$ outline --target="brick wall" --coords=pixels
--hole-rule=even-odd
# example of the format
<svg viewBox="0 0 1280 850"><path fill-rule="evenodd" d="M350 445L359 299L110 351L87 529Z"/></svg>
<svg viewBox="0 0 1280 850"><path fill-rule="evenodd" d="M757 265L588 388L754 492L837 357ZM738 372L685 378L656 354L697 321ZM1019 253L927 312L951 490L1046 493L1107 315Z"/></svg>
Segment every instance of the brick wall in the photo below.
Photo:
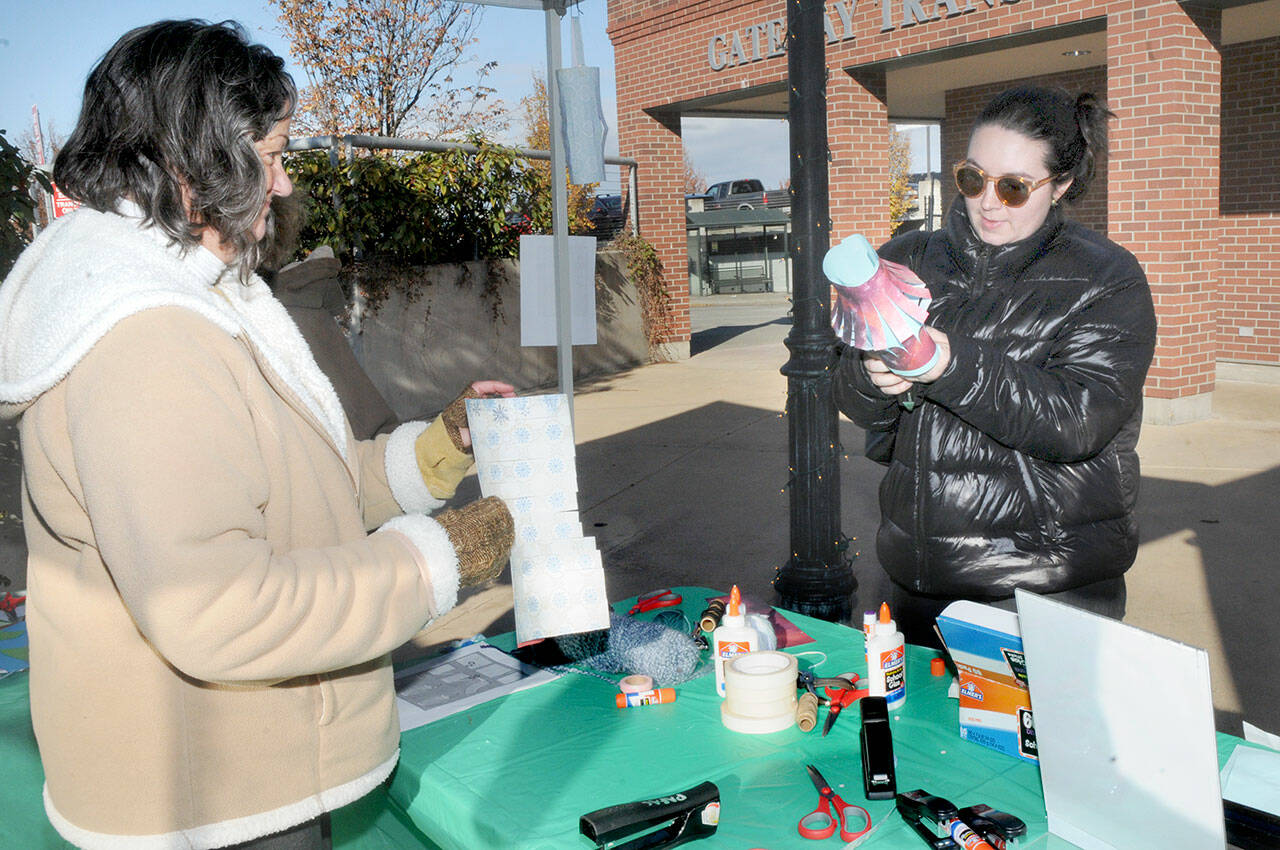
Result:
<svg viewBox="0 0 1280 850"><path fill-rule="evenodd" d="M1280 37L1226 46L1222 52L1222 143L1220 176L1221 250L1222 262L1218 344L1218 359L1255 364L1280 365L1280 165L1276 164L1280 144Z"/></svg>
<svg viewBox="0 0 1280 850"><path fill-rule="evenodd" d="M832 222L832 245L854 233L863 234L874 246L886 240L890 234L886 185L886 177L890 134L885 97L885 81L883 72L866 72L855 77L845 73L831 74L827 88L829 167L829 204Z"/></svg>
<svg viewBox="0 0 1280 850"><path fill-rule="evenodd" d="M1084 92L1091 92L1105 98L1107 82L1105 66L1098 66L1066 73L1030 77L947 91L945 113L941 129L940 151L947 198L954 198L955 193L950 177L951 164L965 157L971 126L985 105L998 93L1016 85L1028 85L1064 88L1074 95ZM1106 156L1104 151L1097 164L1097 171L1088 192L1074 203L1065 206L1065 212L1072 218L1104 235L1107 231L1107 179Z"/></svg>
<svg viewBox="0 0 1280 850"><path fill-rule="evenodd" d="M887 195L870 188L886 172L888 132L883 73L867 66L904 56L1106 17L1107 65L1036 80L1101 94L1118 117L1112 124L1109 157L1086 197L1068 213L1134 251L1149 273L1161 326L1160 342L1147 390L1149 398L1172 400L1208 396L1217 357L1280 365L1280 238L1280 174L1271 155L1280 140L1280 112L1274 92L1280 87L1280 39L1233 46L1219 54L1220 11L1169 0L1075 0L1046 3L1000 1L955 6L963 13L947 17L947 4L920 4L933 19L883 25L881 3L856 3L849 30L857 37L827 44L831 206L833 239L858 230L874 240L887 236ZM678 113L682 103L786 81L786 57L757 52L750 42L754 26L786 16L786 0L610 0L609 27L617 68L620 151L638 159L642 231L658 246L678 314L669 339L688 340L687 267L681 175L683 162ZM944 165L962 156L972 115L1006 82L950 93L943 132ZM707 63L709 41L736 33L741 37L749 60L715 71ZM1220 120L1223 160L1242 167L1223 176L1223 193L1218 193ZM828 10L836 32L844 23ZM1253 328L1253 337L1238 335L1239 327ZM914 7L894 2L893 11Z"/></svg>
<svg viewBox="0 0 1280 850"><path fill-rule="evenodd" d="M664 338L674 346L687 345L690 338L688 267L683 184L683 151L679 116L669 105L710 94L713 81L720 88L738 88L786 79L786 56L767 59L729 70L716 77L706 63L707 41L717 33L732 32L771 15L785 17L784 3L745 4L737 0L622 0L610 3L608 33L613 44L617 82L618 137L621 154L638 160L637 179L640 233L653 244L663 265L663 279L670 295L673 319Z"/></svg>
<svg viewBox="0 0 1280 850"><path fill-rule="evenodd" d="M1146 386L1147 398L1166 400L1208 398L1213 388L1217 348L1216 331L1219 274L1218 185L1220 77L1219 38L1221 10L1181 6L1173 0L1134 0L1109 6L1107 29L1108 105L1117 115L1111 134L1108 220L1110 237L1134 252L1148 275L1160 325L1155 357ZM1178 422L1184 414L1170 408L1167 418Z"/></svg>

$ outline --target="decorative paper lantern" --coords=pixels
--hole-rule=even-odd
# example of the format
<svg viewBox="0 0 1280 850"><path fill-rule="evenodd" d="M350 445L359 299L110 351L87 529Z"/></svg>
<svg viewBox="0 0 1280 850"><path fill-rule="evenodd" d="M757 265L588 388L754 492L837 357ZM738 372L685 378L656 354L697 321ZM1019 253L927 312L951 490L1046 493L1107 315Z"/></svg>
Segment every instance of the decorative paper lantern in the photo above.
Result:
<svg viewBox="0 0 1280 850"><path fill-rule="evenodd" d="M854 234L830 249L823 260L823 272L834 285L836 297L832 307L832 327L845 343L861 350L876 352L893 372L908 378L924 374L936 363L939 355L932 337L921 329L928 318L928 305L932 298L924 282L909 268L880 258L864 237Z"/></svg>

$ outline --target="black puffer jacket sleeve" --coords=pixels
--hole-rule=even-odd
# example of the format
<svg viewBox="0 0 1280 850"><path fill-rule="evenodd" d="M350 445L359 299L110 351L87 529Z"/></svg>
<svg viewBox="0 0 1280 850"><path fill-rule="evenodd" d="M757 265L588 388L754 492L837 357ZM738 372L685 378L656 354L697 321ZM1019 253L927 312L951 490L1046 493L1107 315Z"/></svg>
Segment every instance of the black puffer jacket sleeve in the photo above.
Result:
<svg viewBox="0 0 1280 850"><path fill-rule="evenodd" d="M1059 318L1027 318L1028 324L1038 324L1052 335L1036 362L1019 359L1009 353L1007 340L989 340L957 333L951 336L951 364L936 382L921 387L921 394L1007 447L1040 459L1057 462L1079 461L1097 455L1116 435L1141 403L1143 382L1154 351L1155 317L1145 275L1129 252L1093 252L1087 238L1073 251L1087 254L1063 273L1086 274L1099 284L1078 294L1070 312ZM1054 277L1037 275L1036 286L1055 286Z"/></svg>
<svg viewBox="0 0 1280 850"><path fill-rule="evenodd" d="M856 424L869 431L889 431L896 428L900 409L897 398L884 395L871 381L862 363L862 352L849 346L837 344L838 358L834 386L834 391L837 408L843 412Z"/></svg>

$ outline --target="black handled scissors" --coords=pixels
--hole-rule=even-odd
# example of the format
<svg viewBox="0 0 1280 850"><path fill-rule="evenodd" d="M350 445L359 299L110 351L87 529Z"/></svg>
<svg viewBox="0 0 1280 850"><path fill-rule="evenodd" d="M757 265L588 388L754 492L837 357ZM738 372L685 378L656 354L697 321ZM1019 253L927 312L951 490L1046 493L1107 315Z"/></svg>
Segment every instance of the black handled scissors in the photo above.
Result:
<svg viewBox="0 0 1280 850"><path fill-rule="evenodd" d="M848 804L839 797L814 765L805 765L811 780L819 792L820 800L817 807L798 822L798 830L802 837L814 840L825 839L834 834L838 825L842 841L849 842L861 837L872 829L870 814L862 807Z"/></svg>

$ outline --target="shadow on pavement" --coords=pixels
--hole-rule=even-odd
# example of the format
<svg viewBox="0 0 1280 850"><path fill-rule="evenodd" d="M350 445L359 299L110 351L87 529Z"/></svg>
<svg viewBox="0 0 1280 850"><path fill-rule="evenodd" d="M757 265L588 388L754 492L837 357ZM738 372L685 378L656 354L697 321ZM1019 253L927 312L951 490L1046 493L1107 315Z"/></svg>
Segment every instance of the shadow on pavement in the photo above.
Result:
<svg viewBox="0 0 1280 850"><path fill-rule="evenodd" d="M790 326L792 322L789 316L753 325L721 326L693 332L690 338L690 352L692 356L708 350L749 332L774 325Z"/></svg>
<svg viewBox="0 0 1280 850"><path fill-rule="evenodd" d="M1215 723L1220 730L1240 735L1242 719L1269 731L1280 733L1280 683L1274 662L1280 642L1280 617L1276 613L1278 575L1273 569L1280 546L1280 526L1275 517L1276 494L1280 492L1280 469L1273 469L1219 485L1143 477L1138 510L1144 544L1172 535L1191 535L1190 543L1199 549L1208 597L1229 672L1239 696L1244 715L1218 710Z"/></svg>

